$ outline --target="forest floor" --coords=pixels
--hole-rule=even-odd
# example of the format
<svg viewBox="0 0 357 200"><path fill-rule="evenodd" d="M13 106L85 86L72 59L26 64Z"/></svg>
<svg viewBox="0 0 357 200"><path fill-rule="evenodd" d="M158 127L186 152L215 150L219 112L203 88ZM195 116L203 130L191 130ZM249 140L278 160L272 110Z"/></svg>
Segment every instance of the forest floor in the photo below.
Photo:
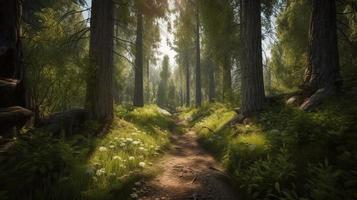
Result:
<svg viewBox="0 0 357 200"><path fill-rule="evenodd" d="M203 149L197 141L197 136L195 132L189 129L182 134L180 133L173 133L170 139L172 144L171 147L163 158L152 167L161 169L159 175L147 181L137 182L136 184L139 188L134 188L134 195L138 194L138 199L146 200L173 199L198 199L220 199L229 200L238 199L237 195L233 187L230 183L230 179L218 162L207 151ZM186 126L184 122L177 122L177 126Z"/></svg>

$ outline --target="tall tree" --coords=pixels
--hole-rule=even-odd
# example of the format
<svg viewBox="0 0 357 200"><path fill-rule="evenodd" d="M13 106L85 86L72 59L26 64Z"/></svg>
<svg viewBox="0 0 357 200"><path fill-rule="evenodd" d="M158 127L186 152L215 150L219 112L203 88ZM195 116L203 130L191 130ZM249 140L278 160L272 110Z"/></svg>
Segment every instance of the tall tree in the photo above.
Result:
<svg viewBox="0 0 357 200"><path fill-rule="evenodd" d="M242 95L241 110L243 115L246 116L251 114L262 109L265 99L263 76L262 55L261 38L262 40L261 31L261 4L260 0L241 0L241 42L243 46L241 53L241 67Z"/></svg>
<svg viewBox="0 0 357 200"><path fill-rule="evenodd" d="M202 106L201 105L201 100L202 96L201 89L201 73L200 48L200 16L199 1L197 0L196 3L196 66L195 70L196 80L196 97L196 107Z"/></svg>
<svg viewBox="0 0 357 200"><path fill-rule="evenodd" d="M134 94L133 105L141 107L144 106L143 76L143 22L142 5L138 5L136 9L137 9L136 17L137 17L136 41L135 62L135 77Z"/></svg>
<svg viewBox="0 0 357 200"><path fill-rule="evenodd" d="M143 64L144 64L143 58L144 60L143 34L144 18L143 20L144 15L146 20L154 20L157 18L164 17L167 9L168 8L168 4L167 0L148 1L140 0L136 0L134 3L135 12L137 20L136 21L137 25L136 34L136 40L135 47L136 45L135 54L135 71L134 69L135 79L134 92L133 105L141 107L144 106L144 78L143 76L144 68Z"/></svg>
<svg viewBox="0 0 357 200"><path fill-rule="evenodd" d="M185 52L185 56L184 60L185 64L186 80L186 106L189 107L190 105L190 76L191 78L190 71L190 66L188 52Z"/></svg>
<svg viewBox="0 0 357 200"><path fill-rule="evenodd" d="M232 76L231 72L232 66L232 60L234 53L239 47L237 39L238 39L238 35L236 30L237 28L234 15L234 7L231 0L213 0L205 2L201 5L202 21L204 36L204 43L207 49L211 52L212 58L215 62L221 68L220 72L222 72L221 76L217 76L217 81L219 81L221 86L222 86L220 91L221 93L222 99L228 101L232 100Z"/></svg>
<svg viewBox="0 0 357 200"><path fill-rule="evenodd" d="M113 49L114 41L113 43L114 31L114 2L111 0L92 0L90 28L90 45L89 49L90 63L90 74L87 83L87 101L86 105L91 114L92 117L99 120L107 120L113 118Z"/></svg>
<svg viewBox="0 0 357 200"><path fill-rule="evenodd" d="M22 59L21 28L21 20L22 6L20 0L12 0L10 1L0 1L0 97L0 133L6 131L14 126L24 125L27 119L32 115L31 111L24 108L27 107L25 85L25 70Z"/></svg>
<svg viewBox="0 0 357 200"><path fill-rule="evenodd" d="M168 98L169 80L170 76L169 61L169 57L166 55L165 54L162 64L162 70L160 73L160 80L157 99L157 104L162 107L167 107L168 105Z"/></svg>
<svg viewBox="0 0 357 200"><path fill-rule="evenodd" d="M304 79L303 87L310 97L301 105L301 109L306 110L312 109L326 98L332 95L338 90L342 83L340 75L338 45L337 46L336 20L336 6L335 0L312 0L312 14L310 23L308 53L308 63Z"/></svg>

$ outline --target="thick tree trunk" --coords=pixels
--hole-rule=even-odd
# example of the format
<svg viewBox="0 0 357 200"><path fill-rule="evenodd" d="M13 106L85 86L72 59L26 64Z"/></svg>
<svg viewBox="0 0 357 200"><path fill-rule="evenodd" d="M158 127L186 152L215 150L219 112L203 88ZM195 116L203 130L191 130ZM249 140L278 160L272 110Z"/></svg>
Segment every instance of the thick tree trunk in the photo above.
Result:
<svg viewBox="0 0 357 200"><path fill-rule="evenodd" d="M87 84L87 106L92 118L100 120L110 120L113 116L113 69L114 71L113 62L113 47L114 43L113 39L114 33L114 4L112 0L92 0L90 31L90 48L89 52L91 63L91 68L90 77Z"/></svg>
<svg viewBox="0 0 357 200"><path fill-rule="evenodd" d="M210 103L214 102L216 93L215 92L215 82L214 65L212 61L211 60L209 64L208 68L209 67L208 71L209 75L208 73L209 79L209 90L208 95L209 101Z"/></svg>
<svg viewBox="0 0 357 200"><path fill-rule="evenodd" d="M0 108L1 106L0 115L1 115L0 122L0 132L4 132L13 127L13 126L22 127L27 120L32 116L32 112L26 109L28 104L26 100L25 79L25 69L23 63L23 58L21 40L21 28L20 24L21 22L22 6L20 0L13 0L9 1L0 1ZM15 112L13 108L17 108Z"/></svg>
<svg viewBox="0 0 357 200"><path fill-rule="evenodd" d="M202 94L201 93L201 72L200 53L200 24L199 7L199 3L200 2L196 1L197 6L196 13L196 53L196 96L195 94L196 100L196 107L200 107L201 105Z"/></svg>
<svg viewBox="0 0 357 200"><path fill-rule="evenodd" d="M338 90L342 83L339 68L339 60L336 27L336 9L335 0L312 0L312 15L310 23L308 54L308 65L305 74L303 88L309 97L301 106L301 109L306 110L312 109L322 102L324 99L333 94Z"/></svg>
<svg viewBox="0 0 357 200"><path fill-rule="evenodd" d="M186 106L189 107L190 105L190 70L189 63L188 52L186 52L185 60L186 76Z"/></svg>
<svg viewBox="0 0 357 200"><path fill-rule="evenodd" d="M231 101L232 99L232 87L231 70L231 60L230 56L226 55L224 58L223 65L223 100L226 100Z"/></svg>
<svg viewBox="0 0 357 200"><path fill-rule="evenodd" d="M261 35L261 4L260 0L242 0L242 30L241 41L243 48L241 51L241 58L242 64L241 68L242 78L242 101L241 110L243 115L246 116L251 114L262 109L265 99L264 88L263 75L262 58Z"/></svg>
<svg viewBox="0 0 357 200"><path fill-rule="evenodd" d="M143 16L140 8L138 8L137 13L137 20L136 41L136 48L135 69L135 79L134 94L133 105L136 106L140 107L144 106L143 84Z"/></svg>

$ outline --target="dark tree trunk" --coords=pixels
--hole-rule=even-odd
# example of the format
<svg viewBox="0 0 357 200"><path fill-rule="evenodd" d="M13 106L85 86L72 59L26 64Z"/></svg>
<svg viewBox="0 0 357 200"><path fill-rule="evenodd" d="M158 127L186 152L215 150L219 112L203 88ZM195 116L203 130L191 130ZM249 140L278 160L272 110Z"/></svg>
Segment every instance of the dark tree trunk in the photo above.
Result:
<svg viewBox="0 0 357 200"><path fill-rule="evenodd" d="M209 81L209 90L208 95L209 101L210 103L214 102L216 93L215 92L215 82L214 65L212 61L210 59L210 62L208 66L209 67L208 71Z"/></svg>
<svg viewBox="0 0 357 200"><path fill-rule="evenodd" d="M242 101L241 110L243 115L246 116L258 111L262 109L265 99L264 88L263 75L262 58L261 35L261 4L260 0L242 0L241 8L242 14L242 30L241 41L243 48L241 51L241 59L242 63L241 68L242 78L241 76L242 84Z"/></svg>
<svg viewBox="0 0 357 200"><path fill-rule="evenodd" d="M301 105L301 109L306 110L312 109L322 102L324 99L333 94L339 89L342 83L340 75L336 27L336 9L335 0L312 0L312 15L310 23L308 54L308 65L305 74L303 86L302 86L309 98Z"/></svg>
<svg viewBox="0 0 357 200"><path fill-rule="evenodd" d="M21 40L21 29L20 25L21 21L22 7L20 0L9 0L5 1L0 1L0 107L3 107L0 111L1 118L0 119L0 132L5 131L9 128L16 126L21 127L32 115L31 111L25 109L27 106L25 84L25 69L23 64L23 60Z"/></svg>
<svg viewBox="0 0 357 200"><path fill-rule="evenodd" d="M89 52L91 63L91 69L87 87L87 107L92 117L99 120L110 120L113 116L113 69L114 71L113 62L113 47L114 43L113 39L114 33L114 4L112 0L92 0L90 31L90 48Z"/></svg>
<svg viewBox="0 0 357 200"><path fill-rule="evenodd" d="M186 106L189 107L190 105L190 72L189 61L188 52L186 52L185 60L186 76Z"/></svg>
<svg viewBox="0 0 357 200"><path fill-rule="evenodd" d="M201 100L202 96L201 91L201 72L200 53L200 25L199 6L199 1L196 1L197 6L196 15L196 55L196 71L195 69L196 77L196 107L200 107L201 105Z"/></svg>
<svg viewBox="0 0 357 200"><path fill-rule="evenodd" d="M232 87L231 70L231 60L230 56L226 55L224 58L223 65L223 100L226 100L231 101L232 99Z"/></svg>
<svg viewBox="0 0 357 200"><path fill-rule="evenodd" d="M142 12L140 8L138 8L137 13L137 20L136 41L136 48L135 69L135 79L134 94L133 105L136 106L140 107L144 106L143 84L143 17Z"/></svg>

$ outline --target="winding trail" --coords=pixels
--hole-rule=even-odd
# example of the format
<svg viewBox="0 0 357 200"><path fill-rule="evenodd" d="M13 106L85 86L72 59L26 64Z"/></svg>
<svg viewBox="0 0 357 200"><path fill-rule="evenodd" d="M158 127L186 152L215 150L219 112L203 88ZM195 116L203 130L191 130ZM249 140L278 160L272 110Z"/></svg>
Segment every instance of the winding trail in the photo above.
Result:
<svg viewBox="0 0 357 200"><path fill-rule="evenodd" d="M168 199L183 200L189 199L196 200L238 200L237 193L229 183L229 179L222 169L217 161L197 143L197 138L195 132L189 131L184 134L173 134L171 138L172 142L172 147L167 153L154 167L159 167L162 171L158 176L146 182L141 183L139 191L143 191L139 195L138 199L143 200L170 200Z"/></svg>

